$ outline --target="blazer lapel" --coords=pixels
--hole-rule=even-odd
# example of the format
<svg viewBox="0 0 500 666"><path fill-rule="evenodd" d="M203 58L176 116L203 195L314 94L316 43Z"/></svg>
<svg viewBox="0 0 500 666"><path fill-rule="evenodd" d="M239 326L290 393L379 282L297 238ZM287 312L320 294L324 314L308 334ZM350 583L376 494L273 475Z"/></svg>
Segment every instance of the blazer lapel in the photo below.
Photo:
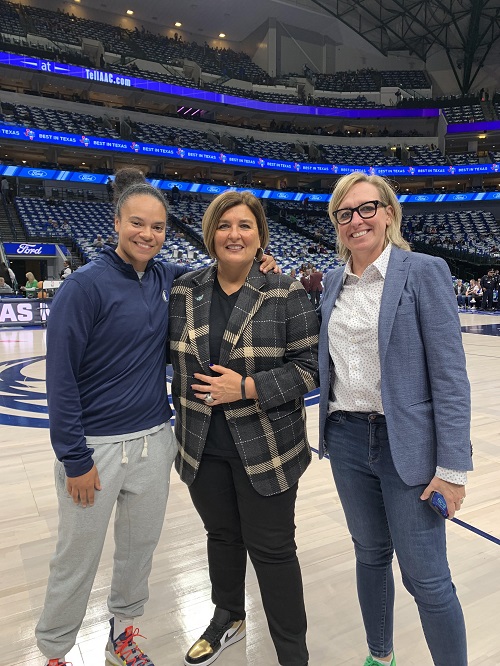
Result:
<svg viewBox="0 0 500 666"><path fill-rule="evenodd" d="M411 264L410 259L411 254L393 246L390 256L385 279L380 309L378 329L380 365L383 367L391 333L398 305L406 282L406 278Z"/></svg>
<svg viewBox="0 0 500 666"><path fill-rule="evenodd" d="M321 306L321 317L322 323L325 322L327 326L336 301L343 285L344 270L339 268L334 270L331 280L327 283Z"/></svg>
<svg viewBox="0 0 500 666"><path fill-rule="evenodd" d="M260 290L266 283L265 275L261 273L258 264L254 264L252 267L242 288L232 312L223 337L220 352L220 357L219 364L225 366L229 361L231 352L251 318L253 317L260 307L265 297L265 293Z"/></svg>
<svg viewBox="0 0 500 666"><path fill-rule="evenodd" d="M194 286L186 295L186 319L188 327L188 334L196 356L201 365L208 371L210 362L209 335L209 323L211 300L213 289L216 267L211 265L207 270L200 274L194 281Z"/></svg>

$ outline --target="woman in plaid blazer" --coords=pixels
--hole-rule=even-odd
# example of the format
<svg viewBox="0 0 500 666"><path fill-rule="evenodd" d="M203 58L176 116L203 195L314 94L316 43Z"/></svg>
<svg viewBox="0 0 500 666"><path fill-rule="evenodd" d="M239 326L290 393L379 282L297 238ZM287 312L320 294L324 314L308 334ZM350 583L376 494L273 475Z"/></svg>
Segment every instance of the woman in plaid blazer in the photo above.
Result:
<svg viewBox="0 0 500 666"><path fill-rule="evenodd" d="M215 614L206 631L187 653L184 664L211 664L222 650L245 636L245 573L248 552L256 571L271 634L281 666L306 666L308 660L305 613L300 568L296 554L294 512L298 480L310 462L311 455L306 434L303 395L318 385L317 347L318 319L301 284L290 277L272 273L260 274L257 261L269 239L265 214L259 200L250 193L227 192L214 199L204 215L202 225L205 243L211 256L217 259L214 265L179 278L173 285L170 303L170 344L174 371L172 393L176 414L175 431L179 447L176 466L208 531L208 560Z"/></svg>

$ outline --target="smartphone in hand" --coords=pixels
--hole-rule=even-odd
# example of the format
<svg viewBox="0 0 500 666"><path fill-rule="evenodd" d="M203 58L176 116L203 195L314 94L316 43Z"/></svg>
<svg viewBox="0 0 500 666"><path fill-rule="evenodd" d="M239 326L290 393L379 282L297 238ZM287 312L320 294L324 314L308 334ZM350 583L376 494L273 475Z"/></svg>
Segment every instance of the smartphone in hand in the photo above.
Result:
<svg viewBox="0 0 500 666"><path fill-rule="evenodd" d="M437 491L433 491L427 501L432 509L437 513L444 518L448 518L449 514L446 501L443 495Z"/></svg>

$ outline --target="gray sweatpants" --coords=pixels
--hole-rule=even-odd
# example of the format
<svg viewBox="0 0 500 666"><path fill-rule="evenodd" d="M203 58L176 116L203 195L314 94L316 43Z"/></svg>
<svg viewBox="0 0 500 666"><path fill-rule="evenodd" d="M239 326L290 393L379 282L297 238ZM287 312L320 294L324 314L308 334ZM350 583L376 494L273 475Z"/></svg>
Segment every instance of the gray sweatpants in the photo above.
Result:
<svg viewBox="0 0 500 666"><path fill-rule="evenodd" d="M57 548L50 564L50 572L44 608L35 632L39 649L48 658L64 657L73 647L84 617L103 547L107 529L113 508L116 504L114 531L115 547L113 570L108 606L110 613L123 618L134 618L143 614L145 601L149 598L148 579L151 570L153 553L158 542L164 519L169 488L170 470L178 448L171 428L168 424L160 430L147 436L147 457L141 457L144 447L144 438L129 440L124 444L128 463L124 464L122 443L93 445L95 450L93 458L99 474L102 490L96 491L94 506L85 508L75 504L66 489L66 477L63 464L56 462L55 479L59 505L59 526Z"/></svg>

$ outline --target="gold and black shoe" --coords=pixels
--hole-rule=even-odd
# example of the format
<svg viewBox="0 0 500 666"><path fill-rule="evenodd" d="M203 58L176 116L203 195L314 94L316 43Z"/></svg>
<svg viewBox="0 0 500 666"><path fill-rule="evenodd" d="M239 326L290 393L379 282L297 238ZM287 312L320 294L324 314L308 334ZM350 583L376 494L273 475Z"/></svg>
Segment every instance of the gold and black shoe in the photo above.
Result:
<svg viewBox="0 0 500 666"><path fill-rule="evenodd" d="M185 666L193 666L200 665L207 666L215 661L224 649L244 638L246 634L246 627L245 620L231 620L229 611L222 609L216 608L212 619L208 627L199 639L194 643L185 656L184 660Z"/></svg>

